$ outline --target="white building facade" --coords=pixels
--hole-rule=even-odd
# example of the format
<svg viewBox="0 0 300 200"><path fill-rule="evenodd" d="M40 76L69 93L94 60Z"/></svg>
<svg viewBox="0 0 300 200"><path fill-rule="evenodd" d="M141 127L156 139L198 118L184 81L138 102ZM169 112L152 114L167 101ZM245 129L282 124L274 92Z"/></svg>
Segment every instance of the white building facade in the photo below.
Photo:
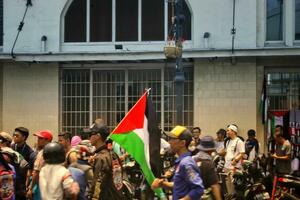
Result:
<svg viewBox="0 0 300 200"><path fill-rule="evenodd" d="M23 30L19 34L13 51L14 57L10 54L18 32L18 26L24 15L27 1L23 0L3 0L3 25L2 50L0 59L0 126L1 130L11 132L16 126L26 126L33 132L42 129L49 129L56 133L60 131L70 131L78 134L81 128L89 126L95 118L100 117L112 128L117 124L138 98L144 89L151 87L151 96L157 111L159 124L163 129L168 130L176 124L176 107L175 103L176 89L174 85L175 67L174 61L166 60L163 51L164 46L168 43L170 24L172 13L172 3L162 0L33 0L26 13ZM234 0L185 0L184 11L186 18L184 29L183 62L185 72L183 120L185 125L189 127L200 126L204 135L215 135L216 131L230 123L238 124L241 135L246 136L247 130L255 129L260 142L266 141L267 128L263 125L259 108L264 77L267 77L267 93L270 98L269 108L274 111L279 110L300 109L300 0L237 0L233 14ZM234 23L236 30L233 47L231 30ZM31 136L30 141L35 141Z"/></svg>

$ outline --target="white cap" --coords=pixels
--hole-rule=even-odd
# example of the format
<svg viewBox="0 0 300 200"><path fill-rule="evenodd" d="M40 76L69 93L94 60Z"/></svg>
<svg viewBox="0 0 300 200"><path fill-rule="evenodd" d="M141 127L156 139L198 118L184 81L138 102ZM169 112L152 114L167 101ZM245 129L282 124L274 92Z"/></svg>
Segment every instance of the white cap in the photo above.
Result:
<svg viewBox="0 0 300 200"><path fill-rule="evenodd" d="M232 124L230 124L230 126L229 124L227 128L230 129L236 133L238 133L238 127L236 125Z"/></svg>

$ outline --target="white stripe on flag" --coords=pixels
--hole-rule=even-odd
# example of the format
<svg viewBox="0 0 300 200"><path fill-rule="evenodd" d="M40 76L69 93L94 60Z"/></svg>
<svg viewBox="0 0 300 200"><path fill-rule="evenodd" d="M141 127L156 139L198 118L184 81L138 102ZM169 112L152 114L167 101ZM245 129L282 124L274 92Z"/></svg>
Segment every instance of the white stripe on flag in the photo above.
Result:
<svg viewBox="0 0 300 200"><path fill-rule="evenodd" d="M144 144L144 151L147 164L150 169L151 169L150 162L150 156L149 139L148 124L148 120L145 115L144 118L144 124L142 129L135 129L134 131L142 140Z"/></svg>

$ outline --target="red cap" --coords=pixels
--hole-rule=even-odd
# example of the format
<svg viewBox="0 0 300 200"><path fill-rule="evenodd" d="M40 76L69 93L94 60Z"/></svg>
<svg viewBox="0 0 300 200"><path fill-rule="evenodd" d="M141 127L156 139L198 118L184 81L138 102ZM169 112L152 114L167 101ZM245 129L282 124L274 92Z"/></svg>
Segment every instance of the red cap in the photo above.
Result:
<svg viewBox="0 0 300 200"><path fill-rule="evenodd" d="M51 131L47 130L43 130L41 131L40 131L36 133L34 133L34 137L35 136L42 138L43 138L50 141L51 142L53 137Z"/></svg>

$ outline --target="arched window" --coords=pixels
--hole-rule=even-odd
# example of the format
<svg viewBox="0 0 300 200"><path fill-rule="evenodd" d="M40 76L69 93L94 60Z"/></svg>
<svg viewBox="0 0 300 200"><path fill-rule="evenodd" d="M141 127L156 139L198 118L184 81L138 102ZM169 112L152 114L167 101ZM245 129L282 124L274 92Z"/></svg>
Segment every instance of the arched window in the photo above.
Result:
<svg viewBox="0 0 300 200"><path fill-rule="evenodd" d="M171 16L171 7L168 1L162 0L70 0L69 4L64 13L64 42L102 42L135 41L164 41L167 37L167 31L170 26L170 22ZM184 0L184 13L186 18L184 26L184 40L191 40L191 13L188 7Z"/></svg>
<svg viewBox="0 0 300 200"><path fill-rule="evenodd" d="M86 5L86 1L88 0L74 0L70 6L65 16L65 32L64 36L65 42L85 42L86 40Z"/></svg>

